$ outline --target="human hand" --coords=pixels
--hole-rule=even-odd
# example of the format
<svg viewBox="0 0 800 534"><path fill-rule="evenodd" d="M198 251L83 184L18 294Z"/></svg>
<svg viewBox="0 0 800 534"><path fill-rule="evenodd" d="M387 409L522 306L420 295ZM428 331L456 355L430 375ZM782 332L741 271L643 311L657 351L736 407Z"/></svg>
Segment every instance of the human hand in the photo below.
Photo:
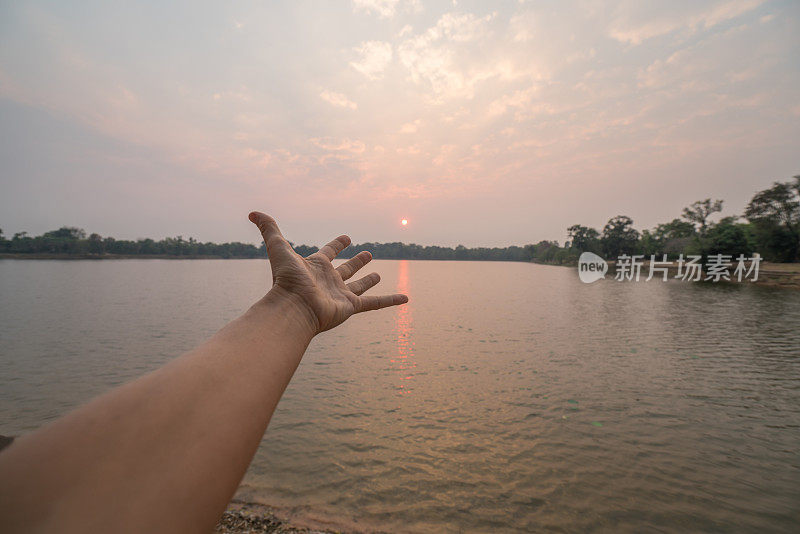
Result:
<svg viewBox="0 0 800 534"><path fill-rule="evenodd" d="M374 272L351 283L344 283L372 259L370 252L364 250L335 269L330 262L351 243L350 238L345 235L339 236L317 252L305 258L297 254L281 233L275 219L260 212L251 212L248 219L259 228L266 246L273 277L273 287L268 294L287 299L294 303L308 320L314 334L330 329L340 324L353 314L408 303L408 296L401 294L374 296L361 295L380 281L380 276Z"/></svg>

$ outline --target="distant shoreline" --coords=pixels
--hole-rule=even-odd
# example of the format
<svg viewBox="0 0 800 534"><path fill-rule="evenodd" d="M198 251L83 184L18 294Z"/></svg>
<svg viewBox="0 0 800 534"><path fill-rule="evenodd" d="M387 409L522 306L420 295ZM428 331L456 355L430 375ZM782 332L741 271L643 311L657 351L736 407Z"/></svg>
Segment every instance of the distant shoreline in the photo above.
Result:
<svg viewBox="0 0 800 534"><path fill-rule="evenodd" d="M94 254L64 254L42 253L0 253L0 259L31 260L121 260L142 259L149 260L153 259L170 260L201 260L205 259L226 260L267 259L263 256L255 257L240 256L198 255L158 255L136 254L127 255L107 254L100 255ZM759 279L753 285L800 290L800 263L771 263L763 262L759 272ZM434 259L412 258L387 258L375 257L379 260L383 259L415 261L451 261L456 262L471 261L510 262L576 268L575 264L564 264L530 261L503 259L486 259L482 260L470 259ZM669 266L671 272L675 272L677 267L674 263ZM646 273L646 265L641 272Z"/></svg>
<svg viewBox="0 0 800 534"><path fill-rule="evenodd" d="M235 256L207 255L181 255L159 254L70 254L45 253L0 253L0 259L20 259L43 260L115 260L138 259L217 259L233 260L250 259L263 259L263 256Z"/></svg>
<svg viewBox="0 0 800 534"><path fill-rule="evenodd" d="M231 256L209 255L180 255L122 254L68 254L46 253L0 253L0 259L61 260L114 260L137 259L161 259L184 260L221 259L228 260L267 259L266 256ZM457 262L480 261L499 262L532 263L544 265L562 265L554 263L544 263L527 260L499 259L467 259L445 258L390 258L375 256L373 258L377 260L441 261L453 261ZM341 254L339 259L350 259L352 255ZM567 265L573 267L576 265Z"/></svg>

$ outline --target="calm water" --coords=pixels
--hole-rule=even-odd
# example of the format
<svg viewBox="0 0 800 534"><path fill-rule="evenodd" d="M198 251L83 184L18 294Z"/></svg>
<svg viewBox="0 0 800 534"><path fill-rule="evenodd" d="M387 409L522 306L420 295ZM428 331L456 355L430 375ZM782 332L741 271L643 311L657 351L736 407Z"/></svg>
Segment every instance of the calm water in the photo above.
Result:
<svg viewBox="0 0 800 534"><path fill-rule="evenodd" d="M794 531L800 520L800 292L743 286L698 285L676 282L580 284L573 269L519 263L373 261L385 291L408 292L410 305L358 317L314 340L283 399L239 495L283 507L301 518L324 518L361 529L400 532L645 531ZM0 433L17 434L33 429L94 395L156 367L200 342L258 298L269 285L265 261L22 261L0 260Z"/></svg>

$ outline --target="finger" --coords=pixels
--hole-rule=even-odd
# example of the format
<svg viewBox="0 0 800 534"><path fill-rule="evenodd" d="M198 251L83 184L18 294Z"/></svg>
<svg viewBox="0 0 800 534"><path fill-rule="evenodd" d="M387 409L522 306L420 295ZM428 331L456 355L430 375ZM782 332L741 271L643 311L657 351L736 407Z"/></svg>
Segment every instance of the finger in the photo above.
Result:
<svg viewBox="0 0 800 534"><path fill-rule="evenodd" d="M380 280L380 276L374 272L358 280L347 285L348 289L357 295L361 295L367 290L376 285Z"/></svg>
<svg viewBox="0 0 800 534"><path fill-rule="evenodd" d="M294 253L292 247L283 236L275 220L271 217L263 213L254 211L249 214L249 220L255 224L259 229L267 249L267 256L274 259Z"/></svg>
<svg viewBox="0 0 800 534"><path fill-rule="evenodd" d="M336 269L342 277L342 280L346 280L350 278L373 258L369 251L361 251L357 255L338 267Z"/></svg>
<svg viewBox="0 0 800 534"><path fill-rule="evenodd" d="M380 309L392 306L403 304L408 302L408 296L401 294L392 294L394 295L371 296L361 296L356 307L356 313Z"/></svg>
<svg viewBox="0 0 800 534"><path fill-rule="evenodd" d="M341 235L320 249L319 252L320 253L328 258L328 260L332 260L352 242L347 235Z"/></svg>

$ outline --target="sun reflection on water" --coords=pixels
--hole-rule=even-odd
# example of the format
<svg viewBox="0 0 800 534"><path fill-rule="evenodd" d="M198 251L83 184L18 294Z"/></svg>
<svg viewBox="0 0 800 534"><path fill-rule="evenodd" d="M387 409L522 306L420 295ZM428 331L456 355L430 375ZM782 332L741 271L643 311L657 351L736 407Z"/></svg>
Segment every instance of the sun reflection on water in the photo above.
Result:
<svg viewBox="0 0 800 534"><path fill-rule="evenodd" d="M397 389L400 395L408 394L413 389L412 382L416 365L414 357L413 324L410 303L397 307L395 328L397 335L397 356L391 360L392 367L400 377ZM409 294L409 260L400 260L398 264L397 293Z"/></svg>

